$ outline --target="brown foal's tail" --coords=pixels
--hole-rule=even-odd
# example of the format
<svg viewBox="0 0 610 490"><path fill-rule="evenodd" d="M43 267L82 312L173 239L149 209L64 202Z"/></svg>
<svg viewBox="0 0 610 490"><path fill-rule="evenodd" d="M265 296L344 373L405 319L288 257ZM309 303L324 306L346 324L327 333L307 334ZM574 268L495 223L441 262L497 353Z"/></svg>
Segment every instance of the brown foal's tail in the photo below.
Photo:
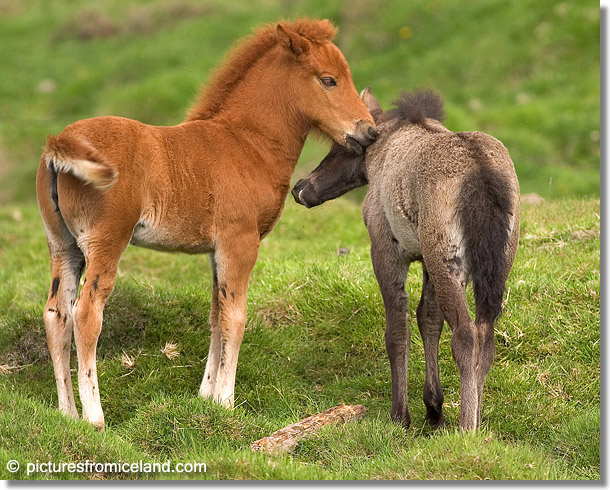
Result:
<svg viewBox="0 0 610 490"><path fill-rule="evenodd" d="M103 191L108 189L118 180L118 171L109 162L105 161L98 151L86 141L77 137L63 134L58 136L48 136L43 158L46 162L47 166L58 172L70 173L86 183L90 183L96 188Z"/></svg>

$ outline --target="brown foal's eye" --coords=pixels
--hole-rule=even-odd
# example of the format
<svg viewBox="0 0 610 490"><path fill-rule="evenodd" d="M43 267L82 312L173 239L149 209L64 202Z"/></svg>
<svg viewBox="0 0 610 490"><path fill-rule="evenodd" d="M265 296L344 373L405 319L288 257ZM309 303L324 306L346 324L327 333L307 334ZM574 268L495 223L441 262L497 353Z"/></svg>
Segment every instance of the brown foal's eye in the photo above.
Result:
<svg viewBox="0 0 610 490"><path fill-rule="evenodd" d="M327 87L331 87L336 86L337 82L336 82L335 78L331 77L323 77L319 79L323 85Z"/></svg>

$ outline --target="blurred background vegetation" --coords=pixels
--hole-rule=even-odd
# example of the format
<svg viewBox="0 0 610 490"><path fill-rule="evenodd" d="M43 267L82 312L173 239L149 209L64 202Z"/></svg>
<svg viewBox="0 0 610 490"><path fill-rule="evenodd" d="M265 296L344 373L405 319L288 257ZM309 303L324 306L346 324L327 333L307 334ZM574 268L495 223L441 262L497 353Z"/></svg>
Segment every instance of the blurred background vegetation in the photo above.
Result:
<svg viewBox="0 0 610 490"><path fill-rule="evenodd" d="M513 157L524 193L535 192L547 199L571 195L598 197L600 182L600 15L599 3L549 0L482 0L467 3L462 0L204 0L114 0L100 1L52 0L0 0L0 204L33 202L35 174L46 135L60 132L66 125L78 119L102 115L119 115L158 125L172 125L181 122L198 89L234 42L262 23L303 16L330 18L340 29L336 42L349 61L358 91L369 84L385 109L400 91L429 86L444 95L447 127L455 131L478 130L490 133L504 142ZM327 143L308 141L294 178L298 178L316 166L327 150Z"/></svg>

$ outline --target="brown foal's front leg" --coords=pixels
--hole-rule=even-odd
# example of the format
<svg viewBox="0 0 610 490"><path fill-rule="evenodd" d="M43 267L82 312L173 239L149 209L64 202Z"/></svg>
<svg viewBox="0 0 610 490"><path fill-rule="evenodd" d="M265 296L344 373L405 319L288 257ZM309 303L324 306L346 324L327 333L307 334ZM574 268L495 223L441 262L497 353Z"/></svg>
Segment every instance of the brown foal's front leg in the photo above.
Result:
<svg viewBox="0 0 610 490"><path fill-rule="evenodd" d="M216 260L215 262L214 253L210 253L210 260L213 278L213 287L209 321L211 332L210 346L204 374L199 393L203 398L210 398L214 396L220 356L220 339L219 316L219 291Z"/></svg>
<svg viewBox="0 0 610 490"><path fill-rule="evenodd" d="M214 366L217 365L215 382L213 388L213 395L214 399L229 408L233 407L235 380L239 351L243 337L246 322L247 292L250 275L258 256L259 239L257 234L247 234L239 233L228 233L230 240L220 242L213 259L216 265L218 288L218 320L217 333L213 330L210 351L215 348L214 357L208 359L208 363L212 362L210 369L206 366L203 383L206 383L206 375L212 375Z"/></svg>

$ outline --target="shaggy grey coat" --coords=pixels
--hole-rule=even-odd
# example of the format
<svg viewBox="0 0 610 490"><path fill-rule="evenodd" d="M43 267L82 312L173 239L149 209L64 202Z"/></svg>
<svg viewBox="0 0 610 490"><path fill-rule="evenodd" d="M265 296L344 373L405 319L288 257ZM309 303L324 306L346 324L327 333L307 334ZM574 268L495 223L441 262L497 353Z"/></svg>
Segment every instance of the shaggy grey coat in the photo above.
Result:
<svg viewBox="0 0 610 490"><path fill-rule="evenodd" d="M461 378L461 401L460 424L465 429L476 428L480 423L481 402L484 382L494 357L494 324L501 311L505 283L515 257L519 235L519 187L513 164L507 150L496 138L480 132L453 133L442 125L442 102L435 94L424 92L403 95L394 110L384 113L368 88L361 96L376 121L379 139L360 156L335 147L311 175L296 184L293 193L297 201L309 207L320 204L368 181L370 185L361 211L371 239L371 257L384 302L386 314L386 346L390 360L392 380L392 417L407 426L410 422L407 400L407 369L409 346L405 282L410 263L419 259L423 264L423 290L417 313L418 324L424 343L426 362L424 401L427 408L426 419L435 427L445 423L442 411L443 396L438 369L438 344L444 321L448 322L452 331L451 347ZM471 317L467 308L465 287L472 278L476 307L475 322Z"/></svg>

